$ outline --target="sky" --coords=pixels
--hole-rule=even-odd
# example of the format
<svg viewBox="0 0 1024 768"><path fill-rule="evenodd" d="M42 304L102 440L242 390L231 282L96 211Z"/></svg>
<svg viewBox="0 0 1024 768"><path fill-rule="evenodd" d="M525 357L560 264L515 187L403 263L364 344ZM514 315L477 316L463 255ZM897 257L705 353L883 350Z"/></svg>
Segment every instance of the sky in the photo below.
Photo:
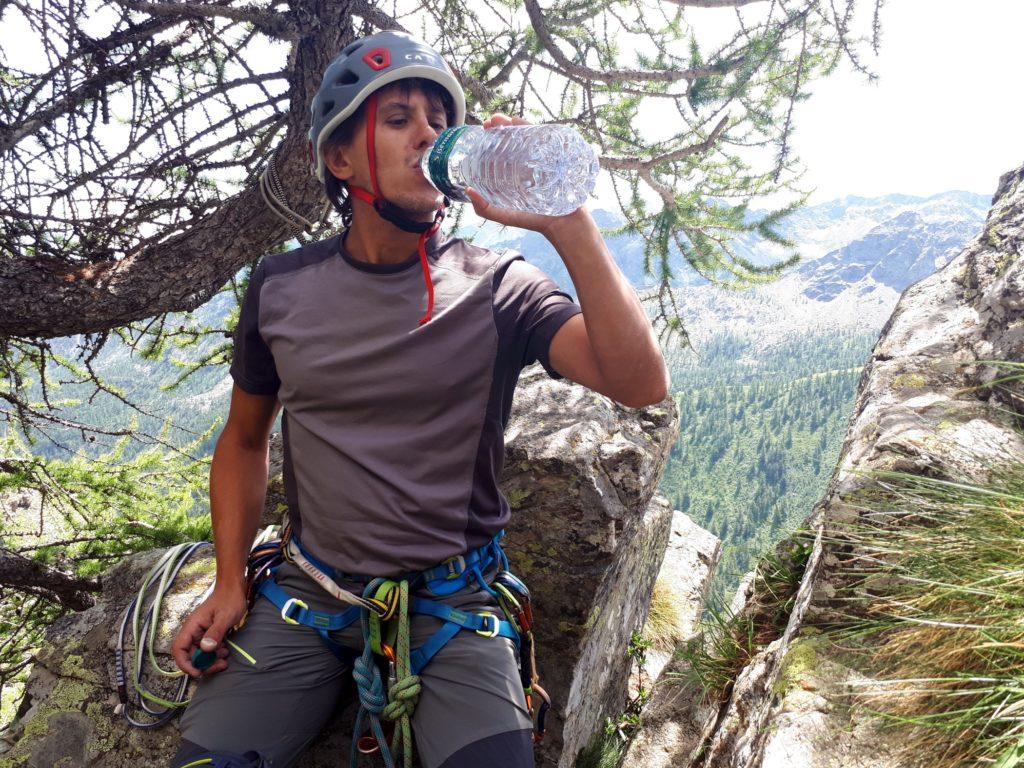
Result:
<svg viewBox="0 0 1024 768"><path fill-rule="evenodd" d="M811 97L795 106L792 148L806 169L802 186L813 189L811 204L851 195L874 196L896 193L926 196L954 189L989 194L995 190L999 175L1024 162L1024 100L1019 97L1024 64L1020 52L1020 34L1024 27L1024 0L886 0L881 12L882 36L878 58L864 45L865 62L880 78L874 86L844 61L837 73L810 85ZM710 36L715 36L726 15L720 10L687 9L687 18L692 21L706 50ZM23 66L40 54L7 22L0 38ZM603 172L590 208L618 209L607 174ZM859 28L866 31L866 20L872 6L871 0L861 0ZM759 198L753 205L760 208L781 204L783 199ZM678 121L678 115L670 110L665 119ZM644 122L658 124L657 116Z"/></svg>
<svg viewBox="0 0 1024 768"><path fill-rule="evenodd" d="M1024 29L1024 3L1019 0L888 0L881 10L882 33L879 57L869 64L880 80L872 86L848 65L811 87L812 98L797 105L794 150L808 169L803 182L818 189L810 199L811 204L849 195L870 196L898 193L926 196L951 189L993 194L1001 174L1024 163L1024 99L1021 94L1024 59L1021 55L1021 34Z"/></svg>

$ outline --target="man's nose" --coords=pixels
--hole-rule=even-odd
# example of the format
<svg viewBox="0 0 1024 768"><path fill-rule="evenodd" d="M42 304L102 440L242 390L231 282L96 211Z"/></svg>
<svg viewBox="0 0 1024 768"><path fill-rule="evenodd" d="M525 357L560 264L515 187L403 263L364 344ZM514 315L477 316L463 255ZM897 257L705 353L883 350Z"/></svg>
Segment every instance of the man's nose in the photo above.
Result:
<svg viewBox="0 0 1024 768"><path fill-rule="evenodd" d="M424 117L416 119L417 129L417 134L418 146L428 146L433 144L440 132L431 125L429 118Z"/></svg>

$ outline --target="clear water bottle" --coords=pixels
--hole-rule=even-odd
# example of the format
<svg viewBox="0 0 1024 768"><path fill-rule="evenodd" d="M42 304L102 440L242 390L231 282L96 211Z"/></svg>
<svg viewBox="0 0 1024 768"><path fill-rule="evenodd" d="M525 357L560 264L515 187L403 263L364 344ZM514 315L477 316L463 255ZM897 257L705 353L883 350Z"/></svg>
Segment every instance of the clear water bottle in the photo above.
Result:
<svg viewBox="0 0 1024 768"><path fill-rule="evenodd" d="M453 200L471 202L464 189L473 186L488 203L499 207L552 216L568 214L580 207L594 190L599 169L598 153L579 132L569 126L541 124L532 125L504 126L488 129L477 126L456 126L443 131L421 161L423 172L436 188Z"/></svg>

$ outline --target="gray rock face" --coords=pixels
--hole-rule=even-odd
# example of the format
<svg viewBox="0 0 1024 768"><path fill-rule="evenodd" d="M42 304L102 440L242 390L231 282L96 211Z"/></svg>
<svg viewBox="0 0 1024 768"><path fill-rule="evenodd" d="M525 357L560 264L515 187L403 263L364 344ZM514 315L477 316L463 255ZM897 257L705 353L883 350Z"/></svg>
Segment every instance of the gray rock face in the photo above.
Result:
<svg viewBox="0 0 1024 768"><path fill-rule="evenodd" d="M905 756L896 761L898 735L885 735L858 714L836 704L855 676L815 644L813 633L803 626L842 608L832 601L845 576L839 556L825 543L839 523L858 513L842 500L868 482L859 472L874 469L960 474L983 482L994 464L1024 462L1024 444L1018 431L1024 404L1024 390L1019 381L1008 397L981 387L1003 374L984 360L1024 361L1024 167L1003 175L981 234L942 270L905 290L861 377L858 397L836 471L826 492L807 522L818 535L784 634L755 657L736 679L729 699L706 738L703 758L687 765L704 768L818 768L848 766L874 768L911 768Z"/></svg>
<svg viewBox="0 0 1024 768"><path fill-rule="evenodd" d="M537 753L538 766L572 766L576 754L608 716L620 711L626 699L628 669L626 649L632 632L641 628L669 537L672 511L656 491L679 426L673 399L647 409L628 409L571 382L551 380L538 365L522 375L506 437L506 463L500 485L516 511L505 541L514 571L526 581L534 597L538 661L542 683L555 701L548 718L548 735ZM20 766L164 766L179 742L174 725L150 731L135 730L114 714L113 637L125 608L162 551L153 551L127 559L103 574L104 591L93 608L64 617L51 628L27 684L27 713L3 735L8 751L0 757L1 768ZM191 561L167 601L156 649L163 668L175 668L166 652L181 619L196 605L213 578L214 562L210 550ZM299 764L303 768L333 767L347 760L353 706L339 713ZM271 479L263 523L278 523L282 509L278 476Z"/></svg>
<svg viewBox="0 0 1024 768"><path fill-rule="evenodd" d="M715 713L710 705L700 703L698 691L682 682L675 675L683 671L683 664L670 653L649 651L645 672L647 676L645 686L652 692L643 713L644 726L630 744L623 759L623 765L656 768L687 765L691 752L699 742L707 722ZM721 553L721 540L697 526L683 513L675 512L669 544L658 579L671 584L681 609L682 641L692 637L698 630L705 599Z"/></svg>

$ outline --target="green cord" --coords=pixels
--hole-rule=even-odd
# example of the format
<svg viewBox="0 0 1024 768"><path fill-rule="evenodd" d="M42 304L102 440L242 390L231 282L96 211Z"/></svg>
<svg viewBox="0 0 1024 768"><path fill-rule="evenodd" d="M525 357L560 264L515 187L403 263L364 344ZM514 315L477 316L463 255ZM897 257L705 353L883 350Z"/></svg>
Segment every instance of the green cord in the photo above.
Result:
<svg viewBox="0 0 1024 768"><path fill-rule="evenodd" d="M395 652L395 679L393 683L389 680L388 701L382 714L385 719L397 722L390 747L392 754L396 754L399 746L403 746L403 768L412 768L412 739L410 719L418 700L421 690L420 676L411 674L409 617L408 606L408 580L403 580L399 583L398 630Z"/></svg>
<svg viewBox="0 0 1024 768"><path fill-rule="evenodd" d="M171 547L163 554L144 579L139 591L132 617L132 635L135 649L137 654L142 645L146 645L145 654L148 658L152 669L159 675L169 678L179 678L186 674L180 669L166 670L161 667L155 655L154 649L156 645L157 631L162 603L168 588L171 576L183 553L193 544L183 543ZM147 700L160 706L178 708L186 707L190 700L175 701L158 696L144 688L141 681L141 663L133 665L130 680L137 693ZM147 593L159 575L159 580L152 602L152 618L149 628L148 644L141 643L142 635L140 624L143 604ZM257 662L253 657L226 637L225 642L237 651L254 667Z"/></svg>
<svg viewBox="0 0 1024 768"><path fill-rule="evenodd" d="M171 572L181 553L191 545L186 543L170 547L149 572L139 591L132 617L132 633L134 645L137 654L141 646L140 616L145 595L158 575L161 576L153 602L153 618L150 625L150 638L147 652L151 665L160 675L171 678L179 678L185 674L182 670L166 671L160 667L153 652L161 604ZM177 708L188 706L189 700L177 701L166 699L150 692L141 685L141 663L134 664L130 680L138 695L153 703L166 707Z"/></svg>

